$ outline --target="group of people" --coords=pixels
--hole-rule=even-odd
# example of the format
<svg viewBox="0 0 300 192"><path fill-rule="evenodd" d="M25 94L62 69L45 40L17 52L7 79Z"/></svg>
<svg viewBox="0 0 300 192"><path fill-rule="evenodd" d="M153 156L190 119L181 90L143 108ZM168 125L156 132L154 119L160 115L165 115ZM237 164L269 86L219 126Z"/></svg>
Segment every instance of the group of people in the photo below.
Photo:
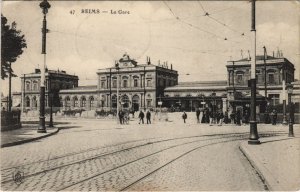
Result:
<svg viewBox="0 0 300 192"><path fill-rule="evenodd" d="M118 114L119 120L121 125L122 124L128 124L129 122L129 114L122 110L120 110Z"/></svg>
<svg viewBox="0 0 300 192"><path fill-rule="evenodd" d="M142 124L140 123L144 124L144 119L145 115L143 111L141 110L139 114L139 124ZM151 124L151 114L149 110L146 112L146 114L147 124Z"/></svg>
<svg viewBox="0 0 300 192"><path fill-rule="evenodd" d="M222 110L213 111L212 109L208 108L202 109L198 108L197 110L196 108L196 113L197 123L209 123L209 125L211 125L216 124L220 126L224 123L226 124L230 123L238 125L240 125L243 123L247 124L248 123L249 123L250 114L248 110L246 109L242 114L241 110L237 110L236 112L232 112L229 117L227 111L223 112ZM183 112L182 117L182 118L185 124L186 122L187 116L186 112Z"/></svg>

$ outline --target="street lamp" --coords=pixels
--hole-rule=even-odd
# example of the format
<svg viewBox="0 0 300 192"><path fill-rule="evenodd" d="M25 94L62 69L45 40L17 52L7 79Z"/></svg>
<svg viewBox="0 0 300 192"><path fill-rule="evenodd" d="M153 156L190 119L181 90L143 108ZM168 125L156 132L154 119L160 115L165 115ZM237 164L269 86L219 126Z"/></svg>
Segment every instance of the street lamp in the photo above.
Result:
<svg viewBox="0 0 300 192"><path fill-rule="evenodd" d="M48 76L49 81L48 90L48 94L50 97L49 101L50 107L50 116L49 123L49 127L54 127L53 122L53 94L51 84L52 84L51 79L50 73L48 72L49 75Z"/></svg>
<svg viewBox="0 0 300 192"><path fill-rule="evenodd" d="M115 62L115 67L117 71L117 116L116 114L117 118L117 122L120 122L118 121L119 117L119 69L120 71L119 63L117 62Z"/></svg>
<svg viewBox="0 0 300 192"><path fill-rule="evenodd" d="M256 38L255 19L255 1L257 0L252 0L251 5L252 9L251 10L251 32L253 36L252 43L252 49L251 68L251 77L249 81L250 81L251 92L250 107L251 107L250 112L250 134L248 144L260 144L257 128L256 115Z"/></svg>
<svg viewBox="0 0 300 192"><path fill-rule="evenodd" d="M291 100L291 98L293 91L293 85L291 84L287 84L286 86L288 94L288 98L289 110L289 132L288 137L294 137L293 128L293 117L294 115L293 104Z"/></svg>
<svg viewBox="0 0 300 192"><path fill-rule="evenodd" d="M40 8L42 9L42 13L44 14L43 24L42 31L42 53L44 56L44 63L42 67L41 73L40 96L40 109L39 126L37 132L40 133L46 133L45 120L45 75L46 57L46 40L47 26L46 15L48 12L48 10L51 6L48 2L47 0L42 0L44 1L40 3Z"/></svg>

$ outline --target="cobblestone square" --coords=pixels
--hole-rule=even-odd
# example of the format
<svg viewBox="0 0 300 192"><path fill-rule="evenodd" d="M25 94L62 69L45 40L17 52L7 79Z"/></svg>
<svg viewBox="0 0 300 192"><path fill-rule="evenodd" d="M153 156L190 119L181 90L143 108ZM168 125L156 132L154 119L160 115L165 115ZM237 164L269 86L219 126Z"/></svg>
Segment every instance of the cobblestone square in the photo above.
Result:
<svg viewBox="0 0 300 192"><path fill-rule="evenodd" d="M171 121L155 121L151 124L138 124L138 119L132 119L129 125L119 125L116 120L79 119L59 120L65 122L56 126L60 128L59 133L47 138L16 146L1 148L1 190L54 191L66 190L71 191L131 190L167 190L171 191L182 190L236 190L240 191L265 190L267 186L259 177L254 169L239 149L240 143L248 140L249 134L249 125L235 126L227 124L222 126L203 124L197 124L195 120L191 120L185 124L180 120L170 116ZM259 125L259 133L261 138L282 139L286 138L287 130L285 126ZM25 175L21 183L16 183L13 176L18 170ZM300 139L294 138L298 143Z"/></svg>

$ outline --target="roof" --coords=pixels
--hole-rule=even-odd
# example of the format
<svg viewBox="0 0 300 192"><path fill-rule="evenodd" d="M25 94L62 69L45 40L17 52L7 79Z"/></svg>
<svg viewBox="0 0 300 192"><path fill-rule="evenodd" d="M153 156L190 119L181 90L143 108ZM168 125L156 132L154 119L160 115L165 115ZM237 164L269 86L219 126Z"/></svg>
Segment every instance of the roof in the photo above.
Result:
<svg viewBox="0 0 300 192"><path fill-rule="evenodd" d="M256 60L264 60L264 55L257 55L256 58ZM269 56L268 54L267 59L280 59L272 56L271 56ZM244 59L236 60L237 61L247 61L250 59L246 58L242 58Z"/></svg>
<svg viewBox="0 0 300 192"><path fill-rule="evenodd" d="M66 90L86 90L89 89L87 90L92 89L97 89L97 85L88 85L84 86L80 86L69 89Z"/></svg>
<svg viewBox="0 0 300 192"><path fill-rule="evenodd" d="M206 86L204 87L219 86L225 86L227 85L227 81L223 80L221 81L201 81L185 82L179 82L179 84L175 86L178 87L192 87L197 86L201 87Z"/></svg>
<svg viewBox="0 0 300 192"><path fill-rule="evenodd" d="M227 85L227 81L197 81L193 82L179 82L179 84L175 86L169 87L166 88L165 91L172 91L189 90L225 90Z"/></svg>
<svg viewBox="0 0 300 192"><path fill-rule="evenodd" d="M86 86L80 86L69 89L66 89L60 90L60 93L67 93L82 92L92 92L97 91L97 85L88 85Z"/></svg>

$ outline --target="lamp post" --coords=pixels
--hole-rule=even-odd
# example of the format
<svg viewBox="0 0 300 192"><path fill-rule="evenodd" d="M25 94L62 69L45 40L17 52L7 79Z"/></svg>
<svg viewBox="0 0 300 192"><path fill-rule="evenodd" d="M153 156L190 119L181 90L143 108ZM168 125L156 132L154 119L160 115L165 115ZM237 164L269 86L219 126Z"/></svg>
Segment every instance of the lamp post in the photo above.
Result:
<svg viewBox="0 0 300 192"><path fill-rule="evenodd" d="M46 133L45 120L45 76L46 58L46 40L47 26L46 15L48 12L48 10L51 6L48 2L47 0L43 0L39 5L44 15L42 31L42 53L44 56L44 63L41 70L40 95L40 109L39 126L37 132L40 133Z"/></svg>
<svg viewBox="0 0 300 192"><path fill-rule="evenodd" d="M49 74L48 77L49 81L48 90L48 94L50 97L49 101L50 107L50 116L49 123L49 127L54 127L53 122L53 94L51 84L52 84L51 79L50 73L47 74Z"/></svg>
<svg viewBox="0 0 300 192"><path fill-rule="evenodd" d="M289 112L289 132L288 137L294 137L293 126L293 122L294 124L293 120L294 112L293 108L293 104L291 100L291 98L293 90L293 85L291 84L287 84L286 89L287 87L288 96Z"/></svg>
<svg viewBox="0 0 300 192"><path fill-rule="evenodd" d="M251 32L253 36L252 44L252 48L251 69L251 77L250 81L251 93L251 101L250 108L251 106L250 113L250 134L248 144L260 144L259 138L257 130L256 113L256 38L255 19L255 0L252 0L251 7L252 7L251 16L252 14Z"/></svg>
<svg viewBox="0 0 300 192"><path fill-rule="evenodd" d="M117 118L117 122L119 123L119 68L120 70L119 64L117 61L115 64L115 67L117 71L117 116L116 114Z"/></svg>

